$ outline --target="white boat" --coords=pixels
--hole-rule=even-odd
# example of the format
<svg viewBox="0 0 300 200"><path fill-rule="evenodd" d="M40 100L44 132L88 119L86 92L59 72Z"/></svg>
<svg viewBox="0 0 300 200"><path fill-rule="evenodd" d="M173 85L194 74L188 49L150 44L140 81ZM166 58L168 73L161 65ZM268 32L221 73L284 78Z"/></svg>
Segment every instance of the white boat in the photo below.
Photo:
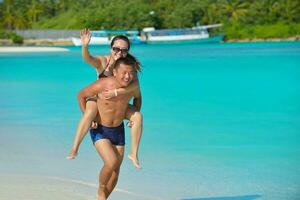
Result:
<svg viewBox="0 0 300 200"><path fill-rule="evenodd" d="M89 45L109 45L111 41L112 38L116 35L124 35L128 36L129 39L132 44L138 44L142 42L139 36L138 35L138 31L132 30L134 31L126 30L103 30L99 31L91 31L91 39ZM78 38L72 37L71 39L74 45L77 46L82 46L82 44L80 38Z"/></svg>
<svg viewBox="0 0 300 200"><path fill-rule="evenodd" d="M110 42L108 35L106 31L91 31L91 39L89 45L108 45ZM77 46L82 46L82 43L80 38L72 37L71 39L74 45Z"/></svg>
<svg viewBox="0 0 300 200"><path fill-rule="evenodd" d="M222 24L215 24L213 25L199 26L191 28L179 29L164 29L156 30L156 29L152 27L148 27L144 28L141 34L142 35L142 39L148 43L178 43L187 42L191 43L200 42L218 42L223 39L223 35L219 35L215 37L210 37L208 30L210 28L222 27Z"/></svg>
<svg viewBox="0 0 300 200"><path fill-rule="evenodd" d="M110 42L106 36L105 38L99 37L91 37L91 39L89 45L108 45ZM77 46L82 46L82 43L80 38L78 38L72 37L71 39L74 45Z"/></svg>

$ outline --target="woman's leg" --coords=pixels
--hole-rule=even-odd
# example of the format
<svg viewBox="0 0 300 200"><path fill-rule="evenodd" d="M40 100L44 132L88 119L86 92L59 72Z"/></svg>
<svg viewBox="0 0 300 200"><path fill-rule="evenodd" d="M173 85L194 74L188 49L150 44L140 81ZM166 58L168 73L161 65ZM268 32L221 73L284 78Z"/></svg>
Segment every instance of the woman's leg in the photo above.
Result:
<svg viewBox="0 0 300 200"><path fill-rule="evenodd" d="M141 168L141 166L138 159L138 153L140 141L142 133L143 123L143 118L141 113L136 110L135 106L129 105L127 110L126 113L126 120L127 118L130 122L131 132L131 150L129 156L128 154L128 158L132 161L134 166L139 169Z"/></svg>
<svg viewBox="0 0 300 200"><path fill-rule="evenodd" d="M78 125L78 126L73 144L73 145L69 154L66 158L70 160L75 158L78 152L79 146L83 139L87 133L91 126L92 121L94 120L97 115L98 111L97 104L95 101L87 101L86 105L86 109Z"/></svg>
<svg viewBox="0 0 300 200"><path fill-rule="evenodd" d="M103 161L103 166L99 174L99 181L98 196L98 200L106 200L108 196L112 191L117 182L120 166L121 162L119 160L120 157L118 152L117 154L115 148L108 139L102 139L97 141L96 140L95 147L96 149ZM120 152L123 158L124 148L123 146L120 150L122 152Z"/></svg>

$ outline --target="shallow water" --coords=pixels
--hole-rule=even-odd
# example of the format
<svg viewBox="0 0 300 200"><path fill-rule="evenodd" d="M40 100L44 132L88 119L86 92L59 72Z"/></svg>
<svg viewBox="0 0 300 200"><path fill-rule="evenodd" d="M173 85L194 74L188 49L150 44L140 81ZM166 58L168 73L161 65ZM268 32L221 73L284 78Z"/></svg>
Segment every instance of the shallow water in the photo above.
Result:
<svg viewBox="0 0 300 200"><path fill-rule="evenodd" d="M117 188L143 195L140 199L182 199L205 200L298 199L300 189L300 102L300 42L282 42L280 43L259 43L188 45L149 45L133 46L131 52L139 58L143 65L143 72L140 76L143 99L144 130L140 153L143 169L137 172L125 158ZM65 160L81 113L77 106L76 95L79 90L96 79L95 71L82 61L79 48L69 47L70 51L63 53L44 53L0 54L0 87L1 91L0 106L0 174L13 174L58 177L96 184L101 162L93 147L89 137L84 140L78 158L73 161ZM108 47L94 47L90 49L93 55L108 53ZM127 129L126 143L131 143Z"/></svg>

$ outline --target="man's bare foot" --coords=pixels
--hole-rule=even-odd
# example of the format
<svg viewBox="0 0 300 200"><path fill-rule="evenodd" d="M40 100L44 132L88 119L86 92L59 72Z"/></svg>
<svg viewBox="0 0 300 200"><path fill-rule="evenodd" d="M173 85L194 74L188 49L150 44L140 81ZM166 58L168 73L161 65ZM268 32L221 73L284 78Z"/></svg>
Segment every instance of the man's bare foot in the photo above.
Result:
<svg viewBox="0 0 300 200"><path fill-rule="evenodd" d="M138 160L137 157L131 156L133 155L128 155L128 157L132 162L134 166L138 169L141 169L142 168L141 165L140 165Z"/></svg>
<svg viewBox="0 0 300 200"><path fill-rule="evenodd" d="M75 151L71 150L71 151L67 157L68 160L76 159L74 158L76 157L78 153Z"/></svg>

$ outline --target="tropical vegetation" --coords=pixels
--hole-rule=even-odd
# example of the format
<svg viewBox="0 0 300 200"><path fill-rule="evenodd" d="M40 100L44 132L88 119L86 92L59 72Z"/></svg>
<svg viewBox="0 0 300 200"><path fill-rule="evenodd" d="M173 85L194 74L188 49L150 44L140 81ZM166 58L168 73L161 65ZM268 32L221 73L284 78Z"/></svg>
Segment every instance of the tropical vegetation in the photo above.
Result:
<svg viewBox="0 0 300 200"><path fill-rule="evenodd" d="M300 0L125 0L18 0L0 0L0 30L33 29L80 29L84 27L92 29L136 29L140 30L144 27L154 27L158 29L192 27L201 24L208 24L223 23L223 29L216 29L217 32L224 32L229 39L286 37L300 35Z"/></svg>

